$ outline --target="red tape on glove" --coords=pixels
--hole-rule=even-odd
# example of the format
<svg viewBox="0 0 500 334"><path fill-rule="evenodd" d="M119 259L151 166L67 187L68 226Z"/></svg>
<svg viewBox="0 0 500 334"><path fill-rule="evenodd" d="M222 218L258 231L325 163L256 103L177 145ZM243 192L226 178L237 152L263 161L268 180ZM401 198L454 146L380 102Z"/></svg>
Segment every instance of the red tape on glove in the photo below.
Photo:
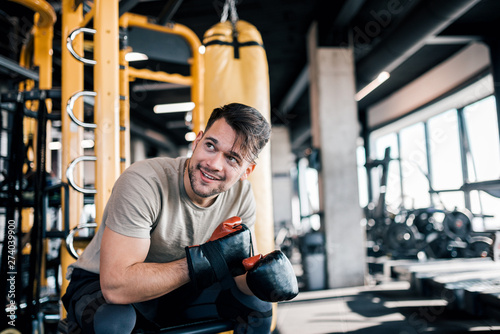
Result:
<svg viewBox="0 0 500 334"><path fill-rule="evenodd" d="M235 216L226 220L220 224L218 226L213 233L208 241L213 241L221 238L229 234L239 230L242 229L241 225L242 221L240 217Z"/></svg>
<svg viewBox="0 0 500 334"><path fill-rule="evenodd" d="M260 260L264 258L265 257L261 254L248 258L244 259L242 262L243 265L246 271L248 271L252 269Z"/></svg>

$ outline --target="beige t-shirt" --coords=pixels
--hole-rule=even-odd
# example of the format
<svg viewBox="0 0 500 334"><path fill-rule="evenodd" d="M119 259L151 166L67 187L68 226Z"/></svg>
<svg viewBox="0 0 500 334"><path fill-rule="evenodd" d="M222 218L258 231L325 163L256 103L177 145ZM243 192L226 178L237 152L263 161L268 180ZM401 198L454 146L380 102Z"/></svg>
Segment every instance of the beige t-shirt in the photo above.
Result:
<svg viewBox="0 0 500 334"><path fill-rule="evenodd" d="M167 263L185 257L185 247L206 242L219 224L228 218L235 216L241 217L244 224L251 228L255 222L255 201L249 181L239 181L227 191L218 195L214 203L206 208L199 207L192 202L187 195L183 181L186 158L156 158L140 161L133 164L122 174L116 182L103 214L103 218L97 233L78 260L68 268L67 278L70 278L73 268L80 268L95 273L99 273L100 255L100 246L105 226L116 232L130 237L151 239L150 248L145 262Z"/></svg>

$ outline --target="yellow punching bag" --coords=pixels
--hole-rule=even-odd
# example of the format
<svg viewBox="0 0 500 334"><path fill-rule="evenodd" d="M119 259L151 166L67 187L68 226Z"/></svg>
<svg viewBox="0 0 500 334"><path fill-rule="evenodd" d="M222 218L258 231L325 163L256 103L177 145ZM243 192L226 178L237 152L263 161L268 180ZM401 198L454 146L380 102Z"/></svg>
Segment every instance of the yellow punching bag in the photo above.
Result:
<svg viewBox="0 0 500 334"><path fill-rule="evenodd" d="M270 122L270 108L269 81L267 60L260 33L253 25L241 19L233 23L228 21L216 24L205 33L203 42L206 48L204 57L205 61L205 118L207 121L213 109L234 102L245 104L255 108L260 111L265 118ZM274 230L272 204L270 152L270 144L268 144L260 154L257 162L257 166L249 179L252 185L257 207L255 231L259 253L266 254L274 250Z"/></svg>

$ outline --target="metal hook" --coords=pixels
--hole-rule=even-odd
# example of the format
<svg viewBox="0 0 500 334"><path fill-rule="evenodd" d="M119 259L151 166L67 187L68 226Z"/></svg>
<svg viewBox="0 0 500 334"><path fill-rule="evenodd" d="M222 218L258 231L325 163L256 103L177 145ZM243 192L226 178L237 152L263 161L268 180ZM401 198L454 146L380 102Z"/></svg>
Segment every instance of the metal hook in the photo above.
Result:
<svg viewBox="0 0 500 334"><path fill-rule="evenodd" d="M80 126L84 128L96 128L97 126L96 124L92 123L85 123L81 121L75 116L73 112L74 104L77 99L82 96L90 96L94 97L97 95L96 92L92 91L82 91L76 93L70 97L67 103L66 110L69 116L73 122Z"/></svg>
<svg viewBox="0 0 500 334"><path fill-rule="evenodd" d="M93 228L97 227L97 223L86 223L76 227L70 231L65 240L66 244L66 247L69 253L73 258L78 259L79 256L74 247L74 235L79 231L86 228Z"/></svg>
<svg viewBox="0 0 500 334"><path fill-rule="evenodd" d="M84 161L95 161L98 159L94 156L81 156L76 158L71 162L66 171L66 177L69 184L76 190L82 193L87 194L93 194L97 193L96 189L91 189L83 188L77 185L74 180L74 169L79 162Z"/></svg>
<svg viewBox="0 0 500 334"><path fill-rule="evenodd" d="M95 65L96 61L92 59L89 59L79 56L73 48L73 42L77 35L81 33L82 32L86 33L95 34L96 30L94 29L82 27L74 30L68 35L66 44L67 48L69 51L74 57L76 59L84 63L85 64L91 65Z"/></svg>

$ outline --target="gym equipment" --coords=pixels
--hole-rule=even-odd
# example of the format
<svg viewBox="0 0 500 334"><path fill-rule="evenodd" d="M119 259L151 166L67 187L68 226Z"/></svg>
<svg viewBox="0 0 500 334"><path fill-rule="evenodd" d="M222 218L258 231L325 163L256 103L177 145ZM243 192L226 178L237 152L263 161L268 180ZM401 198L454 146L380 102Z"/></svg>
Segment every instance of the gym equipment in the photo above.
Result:
<svg viewBox="0 0 500 334"><path fill-rule="evenodd" d="M445 217L442 224L443 226L443 230L448 237L452 239L460 239L464 240L469 236L472 231L472 225L471 221L473 216L467 211L463 210L461 211L454 211L446 213Z"/></svg>
<svg viewBox="0 0 500 334"><path fill-rule="evenodd" d="M431 207L407 210L403 209L396 213L389 212L386 208L385 199L389 164L391 160L390 155L390 147L385 149L384 160L374 160L367 162L366 169L382 166L382 172L380 186L381 190L377 204L371 203L364 209L367 221L366 230L370 254L375 256L388 255L395 259L410 259L422 256L429 258L450 258L483 257L489 256L492 243L491 233L475 233L472 229L472 215L467 209L457 210L448 210ZM496 187L492 182L488 189ZM438 193L431 188L431 192Z"/></svg>

